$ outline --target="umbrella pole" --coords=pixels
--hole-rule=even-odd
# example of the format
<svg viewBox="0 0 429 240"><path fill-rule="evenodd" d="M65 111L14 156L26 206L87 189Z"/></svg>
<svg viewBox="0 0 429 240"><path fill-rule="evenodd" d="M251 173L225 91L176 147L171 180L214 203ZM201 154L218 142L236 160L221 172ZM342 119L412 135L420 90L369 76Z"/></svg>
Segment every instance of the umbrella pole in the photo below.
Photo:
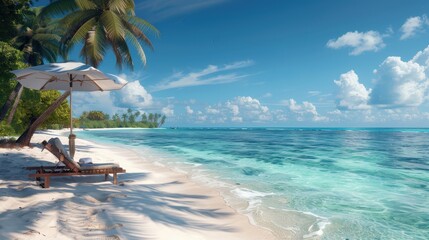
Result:
<svg viewBox="0 0 429 240"><path fill-rule="evenodd" d="M74 157L75 153L75 143L76 135L73 134L73 130L72 113L72 89L73 85L72 78L72 74L68 75L70 76L70 127L69 144L69 153L72 158Z"/></svg>

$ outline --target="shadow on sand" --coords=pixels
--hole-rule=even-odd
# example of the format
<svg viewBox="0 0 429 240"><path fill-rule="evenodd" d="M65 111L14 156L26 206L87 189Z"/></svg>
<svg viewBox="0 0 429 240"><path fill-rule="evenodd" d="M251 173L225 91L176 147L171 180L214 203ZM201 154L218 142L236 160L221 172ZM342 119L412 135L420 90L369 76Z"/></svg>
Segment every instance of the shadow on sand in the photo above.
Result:
<svg viewBox="0 0 429 240"><path fill-rule="evenodd" d="M176 181L154 184L142 184L136 182L147 179L149 173L127 173L119 175L119 186L104 182L104 175L61 177L56 177L51 180L51 188L47 189L40 188L35 180L28 178L29 171L25 170L22 166L54 165L52 162L39 160L27 154L14 151L15 152L0 155L0 202L14 197L14 204L10 206L3 206L4 211L0 212L0 239L12 239L17 232L24 238L45 234L37 230L41 219L54 219L48 223L57 228L63 234L73 238L100 238L106 238L119 239L119 236L129 239L151 239L144 223L149 219L156 223L183 230L196 230L232 232L237 230L223 224L207 224L208 221L198 221L203 218L213 218L222 219L232 214L218 209L195 207L194 202L209 199L208 195L183 194L167 192L165 188L173 186L179 186L184 183ZM34 148L30 151L41 151L41 144L33 144ZM79 146L79 151L91 151L90 147ZM45 198L48 191L52 197L47 202ZM18 163L21 159L25 159L25 163Z"/></svg>

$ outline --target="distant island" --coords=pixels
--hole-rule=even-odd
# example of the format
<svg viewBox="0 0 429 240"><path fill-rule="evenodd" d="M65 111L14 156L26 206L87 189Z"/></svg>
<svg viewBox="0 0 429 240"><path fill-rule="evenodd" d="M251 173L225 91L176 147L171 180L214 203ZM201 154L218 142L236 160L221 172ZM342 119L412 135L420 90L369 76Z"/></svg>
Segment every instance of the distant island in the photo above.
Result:
<svg viewBox="0 0 429 240"><path fill-rule="evenodd" d="M108 114L101 111L85 111L81 114L79 118L73 118L73 127L78 128L144 128L157 128L162 126L165 122L167 116L157 113L142 113L139 111L133 111L128 108L127 112L122 114L116 113L112 117ZM51 129L60 129L64 127L63 125L59 124L53 124L47 128Z"/></svg>

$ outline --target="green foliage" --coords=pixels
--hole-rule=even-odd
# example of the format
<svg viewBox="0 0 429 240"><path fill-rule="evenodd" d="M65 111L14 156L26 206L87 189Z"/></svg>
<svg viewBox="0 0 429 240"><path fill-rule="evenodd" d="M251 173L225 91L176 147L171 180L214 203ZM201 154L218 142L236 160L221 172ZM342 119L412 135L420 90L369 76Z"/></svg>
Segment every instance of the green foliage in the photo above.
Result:
<svg viewBox="0 0 429 240"><path fill-rule="evenodd" d="M105 114L101 111L91 111L87 114L86 118L89 120L97 120L95 121L105 120Z"/></svg>
<svg viewBox="0 0 429 240"><path fill-rule="evenodd" d="M10 93L15 86L17 82L13 80L16 76L9 71L25 68L26 66L23 61L23 53L13 47L7 43L3 42L0 42L0 108L5 103Z"/></svg>
<svg viewBox="0 0 429 240"><path fill-rule="evenodd" d="M57 23L48 18L44 18L40 17L41 8L33 8L26 12L23 23L16 26L17 34L11 41L13 45L24 53L25 62L26 62L33 66L39 65L43 64L43 58L51 62L55 62L60 48L60 35L63 35L63 28L57 25Z"/></svg>
<svg viewBox="0 0 429 240"><path fill-rule="evenodd" d="M17 112L14 117L14 121L12 123L13 128L19 133L23 132L31 123L33 121L39 116L57 99L61 96L61 92L54 90L40 91L25 89L24 90L23 96L20 101ZM54 126L54 128L61 128L69 126L69 121L70 111L68 102L64 101L45 121L39 128L45 129ZM54 124L58 124L60 127L55 126Z"/></svg>
<svg viewBox="0 0 429 240"><path fill-rule="evenodd" d="M0 122L0 136L11 136L16 135L15 130L12 128L13 127L4 122Z"/></svg>
<svg viewBox="0 0 429 240"><path fill-rule="evenodd" d="M134 112L130 109L128 109L127 112L120 115L117 113L113 115L111 120L105 117L101 119L101 116L105 116L106 114L100 111L83 112L79 118L78 122L74 122L74 127L87 128L121 128L125 127L130 128L156 128L161 126L164 124L166 117L160 114L156 113L151 115L153 116L150 121L146 118L146 114L141 115L140 111L134 111ZM138 120L139 116L143 116L139 122Z"/></svg>
<svg viewBox="0 0 429 240"><path fill-rule="evenodd" d="M8 25L9 28L13 28L15 35L11 36L10 42L12 46L6 43L0 42L0 106L3 106L17 82L12 80L15 76L9 72L12 70L21 69L27 66L24 62L34 65L43 64L43 58L51 62L56 60L59 47L59 28L54 28L55 25L47 18L39 18L40 8L29 9L28 7L19 12L21 16L19 22L15 21L13 25ZM59 91L39 91L24 89L20 100L19 101L18 108L14 116L10 127L18 134L22 133L27 127L33 121L57 99L61 95ZM68 104L65 100L41 126L41 128L45 128L53 126L57 128L60 127L68 126L69 110ZM25 3L30 1L3 1L3 2Z"/></svg>
<svg viewBox="0 0 429 240"><path fill-rule="evenodd" d="M8 41L15 36L16 32L15 26L21 23L24 19L23 13L28 11L31 1L29 0L0 0L0 14L1 18L0 25L0 41Z"/></svg>

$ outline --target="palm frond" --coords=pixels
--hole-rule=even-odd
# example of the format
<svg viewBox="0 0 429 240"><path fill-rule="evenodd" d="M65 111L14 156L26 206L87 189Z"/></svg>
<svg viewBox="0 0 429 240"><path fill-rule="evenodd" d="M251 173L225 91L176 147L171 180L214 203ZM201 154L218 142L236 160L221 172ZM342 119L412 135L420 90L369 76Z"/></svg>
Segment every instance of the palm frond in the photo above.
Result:
<svg viewBox="0 0 429 240"><path fill-rule="evenodd" d="M91 10L82 10L71 13L64 17L59 21L59 24L66 28L69 32L70 31L69 27L70 28L78 26L76 25L81 25L90 18L98 16L98 11L93 9Z"/></svg>
<svg viewBox="0 0 429 240"><path fill-rule="evenodd" d="M118 50L121 56L120 57L120 61L124 62L132 71L134 68L134 66L131 53L126 40L121 40L123 41L116 41L115 46Z"/></svg>
<svg viewBox="0 0 429 240"><path fill-rule="evenodd" d="M73 0L54 0L48 5L44 7L41 11L40 15L43 17L53 17L63 15L69 12L75 11L78 7L75 1Z"/></svg>
<svg viewBox="0 0 429 240"><path fill-rule="evenodd" d="M79 9L84 10L96 9L98 8L97 6L94 2L86 0L75 0L75 2Z"/></svg>
<svg viewBox="0 0 429 240"><path fill-rule="evenodd" d="M138 40L133 34L133 33L127 30L126 31L126 35L128 40L133 44L137 51L141 61L142 61L145 66L146 64L146 56L143 49L140 44Z"/></svg>
<svg viewBox="0 0 429 240"><path fill-rule="evenodd" d="M122 24L121 18L113 12L111 11L106 11L101 14L101 15L99 20L106 30L106 33L109 38L115 40L125 39L124 27Z"/></svg>
<svg viewBox="0 0 429 240"><path fill-rule="evenodd" d="M138 28L143 32L153 33L156 37L159 37L160 33L158 29L156 28L151 24L145 20L137 17L135 16L130 16L128 15L124 17L124 21L125 20L131 24L132 24Z"/></svg>
<svg viewBox="0 0 429 240"><path fill-rule="evenodd" d="M109 0L108 3L109 9L120 15L124 15L130 10L134 9L134 1L130 0Z"/></svg>
<svg viewBox="0 0 429 240"><path fill-rule="evenodd" d="M59 35L55 34L43 33L38 33L40 34L35 34L33 37L33 39L39 41L39 42L56 41L59 43L59 42L61 39Z"/></svg>
<svg viewBox="0 0 429 240"><path fill-rule="evenodd" d="M68 45L70 47L74 46L78 41L79 43L82 39L86 39L87 37L88 32L93 29L93 28L96 24L96 20L93 16L93 18L89 19L80 26L69 39L63 39L62 44Z"/></svg>
<svg viewBox="0 0 429 240"><path fill-rule="evenodd" d="M58 53L58 51L55 51L50 48L43 47L40 52L44 59L45 58L49 62L53 63L51 62L56 62Z"/></svg>
<svg viewBox="0 0 429 240"><path fill-rule="evenodd" d="M150 47L152 51L154 49L152 44L151 42L143 32L139 29L133 25L130 24L125 22L124 24L127 28L128 31L132 32L134 36L138 39L142 41L149 47Z"/></svg>
<svg viewBox="0 0 429 240"><path fill-rule="evenodd" d="M112 47L112 49L114 53L116 61L116 65L117 65L119 69L122 69L122 63L123 59L117 43L112 41L109 39L106 40L110 43L110 44Z"/></svg>
<svg viewBox="0 0 429 240"><path fill-rule="evenodd" d="M105 33L102 25L98 24L95 29L91 31L88 34L86 39L84 48L85 48L85 57L89 58L91 65L95 66L96 67L100 64L104 57L106 46L105 48L106 42Z"/></svg>
<svg viewBox="0 0 429 240"><path fill-rule="evenodd" d="M86 33L81 30L79 29L88 29L87 31L89 31L88 25L84 28L82 28L86 23L92 19L95 19L97 11L95 10L85 10L85 11L73 13L73 15L71 14L64 18L64 19L60 22L64 24L67 29L66 33L63 36L61 42L62 45L68 45L71 40L76 34L78 31L82 31L78 35L84 39ZM91 27L95 25L95 23L91 26ZM75 42L74 39L73 42Z"/></svg>

